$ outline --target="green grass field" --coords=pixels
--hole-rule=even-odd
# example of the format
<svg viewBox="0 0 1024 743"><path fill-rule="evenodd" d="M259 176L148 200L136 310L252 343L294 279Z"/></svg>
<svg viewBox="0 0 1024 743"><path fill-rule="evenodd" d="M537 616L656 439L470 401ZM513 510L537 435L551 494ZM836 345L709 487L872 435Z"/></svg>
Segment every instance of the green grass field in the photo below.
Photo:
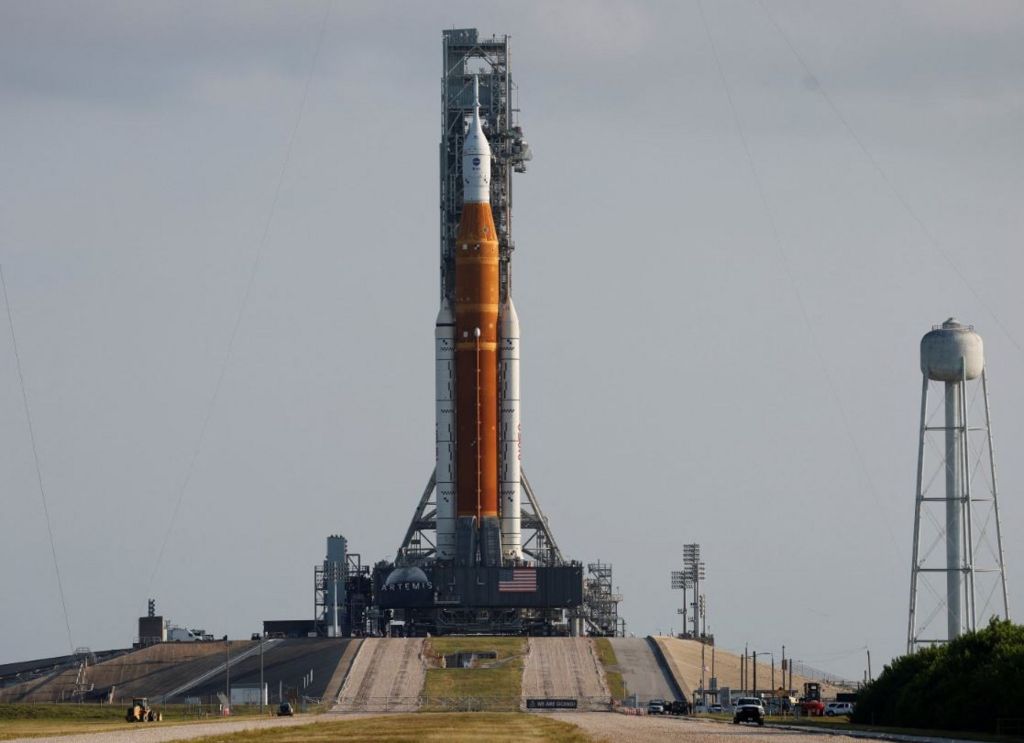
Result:
<svg viewBox="0 0 1024 743"><path fill-rule="evenodd" d="M495 652L498 658L491 660L480 660L475 668L432 668L427 670L423 694L425 710L441 711L463 709L469 710L510 711L519 709L522 684L523 658L526 652L526 642L523 638L507 637L459 637L455 638L431 638L427 653L443 656L461 652Z"/></svg>
<svg viewBox="0 0 1024 743"><path fill-rule="evenodd" d="M415 713L323 722L302 726L203 738L200 743L239 743L243 741L256 741L269 743L335 743L403 743L407 742L448 743L467 743L471 741L487 741L491 743L584 743L592 740L573 725L541 716L516 713L449 713L445 714Z"/></svg>
<svg viewBox="0 0 1024 743"><path fill-rule="evenodd" d="M595 638L593 642L599 659L604 669L609 691L613 699L621 700L625 695L625 688L622 675L618 668L617 658L608 638Z"/></svg>
<svg viewBox="0 0 1024 743"><path fill-rule="evenodd" d="M236 713L229 718L213 717L200 717L195 714L189 714L189 708L177 705L155 706L164 716L164 723L127 723L124 718L127 704L108 705L94 704L0 704L0 741L23 737L44 737L76 733L102 732L123 729L132 729L139 726L202 721L207 722L258 714L258 709L252 710L237 708Z"/></svg>

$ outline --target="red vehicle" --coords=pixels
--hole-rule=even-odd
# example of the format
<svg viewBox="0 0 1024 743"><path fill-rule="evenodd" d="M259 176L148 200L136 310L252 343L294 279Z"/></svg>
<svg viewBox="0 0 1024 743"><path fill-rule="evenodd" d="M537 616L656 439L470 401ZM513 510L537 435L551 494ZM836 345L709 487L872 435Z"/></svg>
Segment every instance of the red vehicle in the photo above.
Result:
<svg viewBox="0 0 1024 743"><path fill-rule="evenodd" d="M815 682L806 682L803 687L804 689L804 696L800 698L799 705L802 713L809 716L823 716L825 705L821 699L820 684Z"/></svg>

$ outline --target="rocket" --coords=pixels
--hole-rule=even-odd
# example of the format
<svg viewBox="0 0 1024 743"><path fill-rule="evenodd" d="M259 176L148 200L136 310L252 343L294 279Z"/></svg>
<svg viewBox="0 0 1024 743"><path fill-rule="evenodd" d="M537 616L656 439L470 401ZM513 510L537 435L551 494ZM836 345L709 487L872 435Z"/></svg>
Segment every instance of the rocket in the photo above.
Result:
<svg viewBox="0 0 1024 743"><path fill-rule="evenodd" d="M465 135L462 154L463 206L453 248L455 273L453 297L443 298L435 327L436 435L436 497L437 559L456 560L459 565L498 565L521 558L520 531L521 478L519 452L519 323L510 296L501 304L498 240L490 204L491 150L483 130L479 109L479 83L475 77L473 114Z"/></svg>

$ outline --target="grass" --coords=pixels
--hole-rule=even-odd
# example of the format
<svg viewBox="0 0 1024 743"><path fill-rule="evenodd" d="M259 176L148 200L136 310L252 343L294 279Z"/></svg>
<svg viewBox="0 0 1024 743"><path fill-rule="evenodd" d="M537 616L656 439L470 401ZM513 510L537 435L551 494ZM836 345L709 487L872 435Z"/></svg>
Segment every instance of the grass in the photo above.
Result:
<svg viewBox="0 0 1024 743"><path fill-rule="evenodd" d="M584 743L592 740L575 726L543 716L514 713L413 713L322 722L302 726L279 728L200 738L201 743L238 743L242 741L256 741L270 743L363 743L397 743L414 742L439 743L481 741L492 743Z"/></svg>
<svg viewBox="0 0 1024 743"><path fill-rule="evenodd" d="M448 637L430 639L424 654L442 656L462 652L496 652L496 659L480 659L474 668L431 668L427 670L423 693L425 710L441 711L455 709L519 710L522 685L523 657L526 651L525 639L513 637Z"/></svg>
<svg viewBox="0 0 1024 743"><path fill-rule="evenodd" d="M771 724L846 731L863 731L932 737L941 738L956 738L961 739L967 737L973 740L992 741L996 743L1015 743L1024 740L1024 738L997 734L969 731L944 731L880 726L856 723L851 723L846 716L822 717L801 717L797 718L772 716L766 719Z"/></svg>
<svg viewBox="0 0 1024 743"><path fill-rule="evenodd" d="M153 707L164 714L164 723L127 723L124 718L127 704L108 705L102 704L0 704L0 741L23 737L43 737L76 733L102 732L171 723L206 722L233 719L240 717L258 715L258 709L250 710L236 709L236 713L227 718L217 717L199 718L183 705L166 705Z"/></svg>
<svg viewBox="0 0 1024 743"><path fill-rule="evenodd" d="M617 658L608 638L595 638L593 642L599 659L604 669L609 692L613 699L622 700L626 694L623 677L618 668Z"/></svg>

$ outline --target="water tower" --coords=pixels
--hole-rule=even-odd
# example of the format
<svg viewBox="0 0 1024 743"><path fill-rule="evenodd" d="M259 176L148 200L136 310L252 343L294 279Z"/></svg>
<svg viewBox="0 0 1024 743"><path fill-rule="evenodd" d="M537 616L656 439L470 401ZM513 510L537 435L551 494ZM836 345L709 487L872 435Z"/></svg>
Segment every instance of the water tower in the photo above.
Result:
<svg viewBox="0 0 1024 743"><path fill-rule="evenodd" d="M919 362L923 377L908 632L908 653L923 645L948 642L966 631L975 631L979 617L984 622L992 614L1008 618L1008 609L983 343L974 329L951 318L922 337ZM942 405L929 405L929 389L938 382L943 386ZM934 586L934 579L944 580L944 585ZM941 632L941 617L945 618L945 632Z"/></svg>

